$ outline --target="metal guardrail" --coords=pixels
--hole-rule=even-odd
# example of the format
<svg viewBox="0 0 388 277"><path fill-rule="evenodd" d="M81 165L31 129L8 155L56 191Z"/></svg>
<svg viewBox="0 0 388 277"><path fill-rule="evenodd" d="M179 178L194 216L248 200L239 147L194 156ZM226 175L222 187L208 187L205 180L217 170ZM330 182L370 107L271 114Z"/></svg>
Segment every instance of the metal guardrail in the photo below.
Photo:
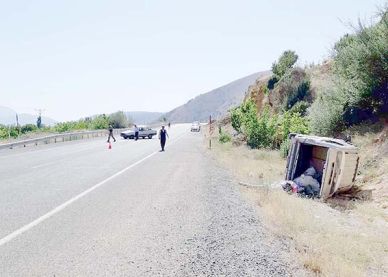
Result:
<svg viewBox="0 0 388 277"><path fill-rule="evenodd" d="M56 143L75 140L92 138L97 137L108 136L108 130L98 130L96 131L88 131L78 132L66 133L56 134L38 138L30 139L3 144L0 144L0 149L12 149L16 147L20 147L35 146L45 144ZM119 135L121 131L126 129L115 129L114 132L115 135Z"/></svg>

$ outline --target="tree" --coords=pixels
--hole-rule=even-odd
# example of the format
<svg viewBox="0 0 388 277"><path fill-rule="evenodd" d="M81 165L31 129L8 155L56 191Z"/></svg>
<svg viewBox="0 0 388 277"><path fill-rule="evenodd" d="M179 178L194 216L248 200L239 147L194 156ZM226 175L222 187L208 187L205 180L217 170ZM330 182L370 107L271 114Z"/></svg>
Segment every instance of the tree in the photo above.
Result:
<svg viewBox="0 0 388 277"><path fill-rule="evenodd" d="M129 121L128 123L128 119L126 116L123 111L118 111L118 112L110 114L109 117L109 124L110 124L115 128L124 128L128 127Z"/></svg>
<svg viewBox="0 0 388 277"><path fill-rule="evenodd" d="M37 119L37 127L40 129L42 126L42 119L40 114Z"/></svg>
<svg viewBox="0 0 388 277"><path fill-rule="evenodd" d="M275 78L279 80L283 77L288 70L292 68L298 59L298 55L293 51L289 50L285 51L284 51L277 62L273 63L272 67L272 71L274 75Z"/></svg>

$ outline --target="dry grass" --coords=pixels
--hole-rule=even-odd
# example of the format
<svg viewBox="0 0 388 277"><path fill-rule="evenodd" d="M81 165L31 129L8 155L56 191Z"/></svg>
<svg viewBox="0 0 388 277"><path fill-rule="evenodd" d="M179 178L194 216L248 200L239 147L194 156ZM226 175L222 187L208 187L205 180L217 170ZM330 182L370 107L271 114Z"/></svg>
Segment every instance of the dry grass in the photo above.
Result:
<svg viewBox="0 0 388 277"><path fill-rule="evenodd" d="M327 204L290 195L278 189L273 189L266 186L259 188L241 188L245 196L256 204L260 215L266 225L279 235L290 238L293 242L297 253L295 258L303 266L314 274L321 276L388 276L388 220L385 209L373 202L357 202L352 210L341 211L331 208ZM277 151L251 150L244 146L234 147L230 144L222 145L213 142L213 148L212 153L222 165L230 169L240 181L255 184L270 184L283 178L285 163ZM366 147L370 143L367 138L356 137L354 142L361 143L357 140L365 141L361 155L369 155L371 150ZM367 167L362 166L363 173L367 174ZM373 140L372 133L369 138Z"/></svg>
<svg viewBox="0 0 388 277"><path fill-rule="evenodd" d="M388 164L388 124L380 123L381 124L359 126L350 130L353 138L353 143L360 148L360 158L359 175L356 182L356 185L368 189L373 189L374 202L383 208L388 212L388 176L387 172Z"/></svg>
<svg viewBox="0 0 388 277"><path fill-rule="evenodd" d="M290 238L294 241L300 260L307 269L324 276L382 276L388 274L388 241L387 222L378 215L362 215L364 210L368 210L368 205L360 205L355 211L341 212L331 208L322 203L290 195L278 190L249 189L245 190L260 208L264 220L276 233Z"/></svg>
<svg viewBox="0 0 388 277"><path fill-rule="evenodd" d="M268 185L280 179L284 176L285 160L281 158L278 151L262 150L250 150L247 146L243 145L235 147L231 143L221 144L214 140L213 146L213 150L217 155L221 164L229 168L237 176L243 181L256 185Z"/></svg>

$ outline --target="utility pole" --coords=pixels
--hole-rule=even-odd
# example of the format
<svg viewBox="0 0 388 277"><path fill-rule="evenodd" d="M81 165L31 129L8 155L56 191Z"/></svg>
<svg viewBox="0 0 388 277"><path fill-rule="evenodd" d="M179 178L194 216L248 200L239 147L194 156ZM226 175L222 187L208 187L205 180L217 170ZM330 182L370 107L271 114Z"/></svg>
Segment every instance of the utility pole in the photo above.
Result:
<svg viewBox="0 0 388 277"><path fill-rule="evenodd" d="M18 137L20 135L19 120L17 112L16 115L16 126L18 134Z"/></svg>
<svg viewBox="0 0 388 277"><path fill-rule="evenodd" d="M211 149L212 145L211 139L213 132L212 119L210 114L209 119L209 149Z"/></svg>

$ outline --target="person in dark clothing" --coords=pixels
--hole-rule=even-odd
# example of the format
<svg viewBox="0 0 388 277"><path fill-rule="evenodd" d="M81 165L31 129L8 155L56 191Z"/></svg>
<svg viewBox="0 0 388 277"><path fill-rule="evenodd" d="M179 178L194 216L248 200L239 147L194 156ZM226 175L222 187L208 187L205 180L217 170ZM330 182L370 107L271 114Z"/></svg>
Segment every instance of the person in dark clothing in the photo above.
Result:
<svg viewBox="0 0 388 277"><path fill-rule="evenodd" d="M135 139L135 141L137 141L139 136L139 127L138 129L137 125L134 125Z"/></svg>
<svg viewBox="0 0 388 277"><path fill-rule="evenodd" d="M169 137L167 132L164 127L163 125L161 129L159 132L159 136L161 147L161 151L165 151L164 149L165 147L166 139Z"/></svg>
<svg viewBox="0 0 388 277"><path fill-rule="evenodd" d="M110 142L110 138L113 138L114 142L116 142L116 140L114 136L113 135L113 127L111 124L109 127L109 133L107 142L109 143Z"/></svg>

